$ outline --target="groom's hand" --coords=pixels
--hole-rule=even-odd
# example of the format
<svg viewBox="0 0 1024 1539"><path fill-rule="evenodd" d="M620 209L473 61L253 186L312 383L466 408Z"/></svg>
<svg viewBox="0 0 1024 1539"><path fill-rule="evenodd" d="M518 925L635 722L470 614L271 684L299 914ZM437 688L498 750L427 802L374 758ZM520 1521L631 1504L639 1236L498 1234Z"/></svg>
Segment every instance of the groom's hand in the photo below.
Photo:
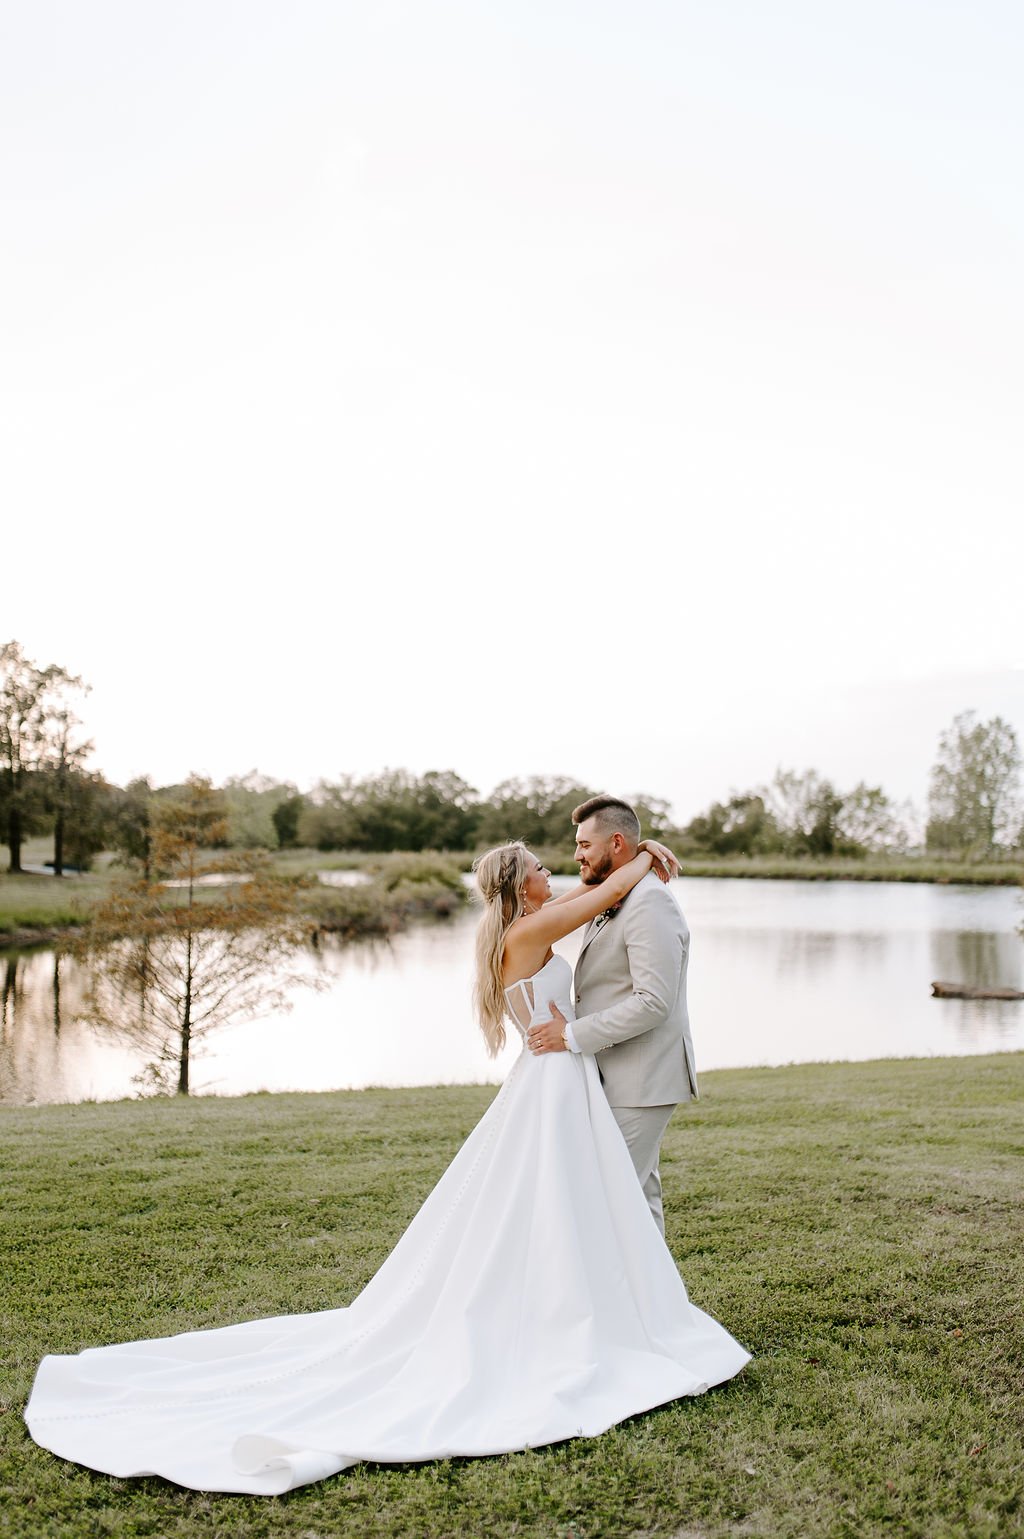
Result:
<svg viewBox="0 0 1024 1539"><path fill-rule="evenodd" d="M567 1023L565 1018L553 1001L549 1001L551 1020L534 1024L528 1032L528 1045L531 1052L535 1054L550 1052L566 1051L566 1045L563 1039L563 1035Z"/></svg>

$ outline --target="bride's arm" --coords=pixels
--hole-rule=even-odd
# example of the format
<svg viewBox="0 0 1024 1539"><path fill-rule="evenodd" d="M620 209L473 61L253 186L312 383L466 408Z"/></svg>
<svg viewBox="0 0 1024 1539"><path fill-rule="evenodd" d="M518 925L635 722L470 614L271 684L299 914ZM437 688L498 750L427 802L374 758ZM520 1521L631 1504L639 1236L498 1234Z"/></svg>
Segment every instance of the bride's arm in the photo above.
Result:
<svg viewBox="0 0 1024 1539"><path fill-rule="evenodd" d="M637 853L650 852L655 858L653 868L656 875L664 882L679 874L679 861L668 847L653 839L648 839L640 842ZM581 883L572 889L552 899L545 905L545 909L566 904L593 890L588 884Z"/></svg>
<svg viewBox="0 0 1024 1539"><path fill-rule="evenodd" d="M567 901L549 902L535 912L521 916L510 928L508 940L528 943L532 946L549 946L621 901L652 867L655 858L646 850L611 873L604 881L594 886L583 885L579 893L567 895Z"/></svg>

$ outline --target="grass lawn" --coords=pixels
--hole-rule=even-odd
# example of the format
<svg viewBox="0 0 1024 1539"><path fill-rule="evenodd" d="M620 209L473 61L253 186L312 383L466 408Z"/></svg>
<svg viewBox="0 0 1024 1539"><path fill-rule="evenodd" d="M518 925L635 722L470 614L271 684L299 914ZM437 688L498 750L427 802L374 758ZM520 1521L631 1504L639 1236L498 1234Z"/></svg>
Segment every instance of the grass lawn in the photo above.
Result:
<svg viewBox="0 0 1024 1539"><path fill-rule="evenodd" d="M401 1467L362 1466L280 1498L192 1494L155 1479L120 1481L59 1461L30 1442L20 1415L39 1356L54 1351L347 1303L373 1273L494 1093L486 1087L163 1101L6 1110L0 1116L4 1182L0 1534L7 1536L332 1539L336 1536L671 1536L822 1536L978 1539L1024 1533L1024 1224L1021 1207L1024 1053L989 1057L707 1073L701 1103L677 1113L666 1140L664 1166L670 1244L695 1301L714 1313L756 1354L741 1378L704 1396L639 1417L601 1437L498 1458Z"/></svg>

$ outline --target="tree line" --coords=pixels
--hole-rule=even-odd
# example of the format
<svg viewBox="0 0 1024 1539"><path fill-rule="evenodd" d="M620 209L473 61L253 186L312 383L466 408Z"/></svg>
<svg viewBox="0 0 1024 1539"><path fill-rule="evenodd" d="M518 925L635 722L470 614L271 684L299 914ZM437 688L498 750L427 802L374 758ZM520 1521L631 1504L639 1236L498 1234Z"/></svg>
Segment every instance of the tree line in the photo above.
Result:
<svg viewBox="0 0 1024 1539"><path fill-rule="evenodd" d="M646 832L671 840L682 856L867 856L926 848L930 855L986 860L1024 851L1021 811L1021 752L1013 728L999 716L983 722L970 710L957 716L939 740L923 831L912 805L894 802L880 786L861 783L844 791L815 771L779 770L768 785L732 793L683 825L674 824L667 800L644 792L631 796ZM571 843L571 808L602 789L563 775L508 778L485 797L452 770L416 773L390 768L374 776L321 779L309 791L253 773L228 779L216 793L226 846L238 849L306 847L361 852L480 849L516 836L536 847L565 847ZM155 786L145 777L119 787L85 765L93 750L75 710L89 690L82 680L59 665L39 666L13 640L0 648L0 837L8 846L10 872L21 872L24 841L36 835L53 837L52 870L86 869L99 851L111 848L132 863L148 869L160 809L181 794L181 786Z"/></svg>

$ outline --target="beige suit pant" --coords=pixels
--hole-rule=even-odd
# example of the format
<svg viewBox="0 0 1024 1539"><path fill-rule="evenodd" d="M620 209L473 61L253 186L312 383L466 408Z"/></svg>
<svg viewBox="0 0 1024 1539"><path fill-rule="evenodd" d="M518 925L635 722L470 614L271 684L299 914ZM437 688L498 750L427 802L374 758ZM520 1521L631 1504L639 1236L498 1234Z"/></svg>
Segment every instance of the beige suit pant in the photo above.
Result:
<svg viewBox="0 0 1024 1539"><path fill-rule="evenodd" d="M624 1138L653 1217L662 1235L665 1231L659 1161L662 1138L675 1108L674 1104L661 1106L625 1107L612 1106L611 1110Z"/></svg>

